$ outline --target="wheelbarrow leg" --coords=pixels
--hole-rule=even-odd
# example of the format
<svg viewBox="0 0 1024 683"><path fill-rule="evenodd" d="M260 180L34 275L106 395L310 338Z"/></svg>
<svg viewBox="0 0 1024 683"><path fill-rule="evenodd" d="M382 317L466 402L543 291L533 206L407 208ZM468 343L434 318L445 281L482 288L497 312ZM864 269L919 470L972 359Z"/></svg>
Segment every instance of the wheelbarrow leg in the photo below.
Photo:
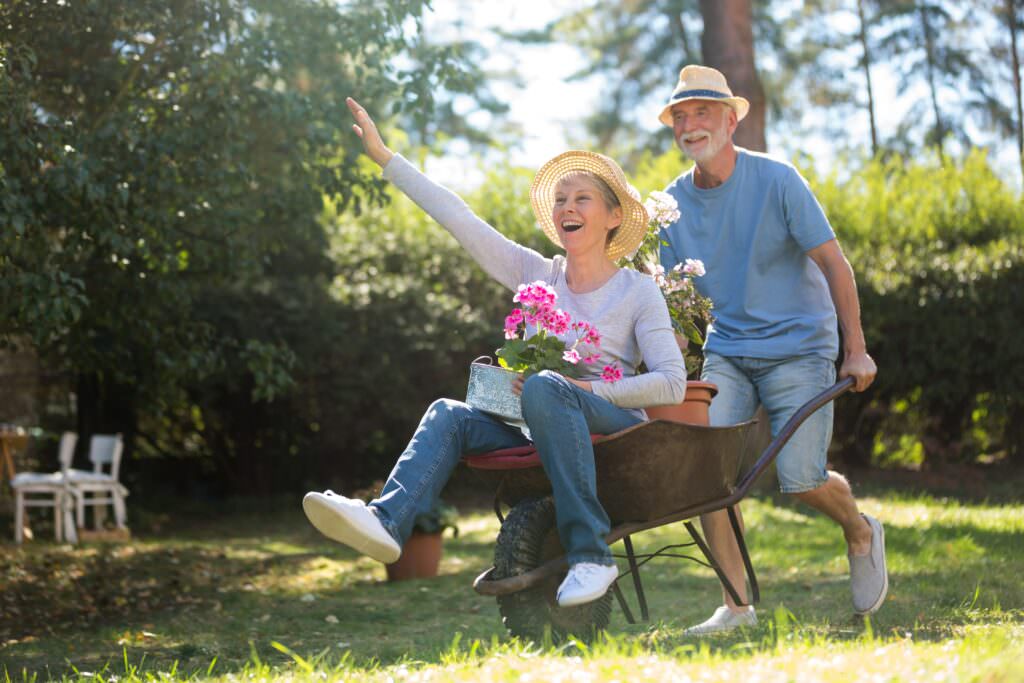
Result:
<svg viewBox="0 0 1024 683"><path fill-rule="evenodd" d="M749 604L741 600L736 589L722 570L714 555L700 534L696 529L691 521L687 520L684 524L691 536L706 558L710 567L714 570L720 581L737 606L745 606ZM745 558L745 564L749 567L749 559L747 556L745 546L741 544L741 553ZM737 536L737 542L742 544L742 534ZM734 529L738 529L738 524Z"/></svg>
<svg viewBox="0 0 1024 683"><path fill-rule="evenodd" d="M745 569L751 588L752 599L750 604L758 604L760 601L759 588L755 572L753 568L745 542L743 532L740 526L735 506L730 506L727 508L730 521L733 531L744 565Z"/></svg>
<svg viewBox="0 0 1024 683"><path fill-rule="evenodd" d="M636 623L635 619L618 585L618 581L612 582L612 590L622 611L627 623L632 624Z"/></svg>
<svg viewBox="0 0 1024 683"><path fill-rule="evenodd" d="M648 608L637 562L630 536L626 535L622 539L626 552L632 578L640 609L641 619L645 622L649 620Z"/></svg>

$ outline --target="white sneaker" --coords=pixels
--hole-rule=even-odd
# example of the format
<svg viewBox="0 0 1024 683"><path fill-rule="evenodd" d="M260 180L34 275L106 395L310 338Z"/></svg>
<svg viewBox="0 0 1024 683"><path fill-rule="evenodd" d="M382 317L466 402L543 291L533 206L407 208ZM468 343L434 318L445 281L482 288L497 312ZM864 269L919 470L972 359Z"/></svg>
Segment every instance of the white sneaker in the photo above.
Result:
<svg viewBox="0 0 1024 683"><path fill-rule="evenodd" d="M303 499L303 508L307 517L316 529L329 538L349 546L359 552L383 563L393 563L401 556L401 547L384 527L374 513L363 501L344 497L329 491L321 492L308 492Z"/></svg>
<svg viewBox="0 0 1024 683"><path fill-rule="evenodd" d="M613 565L604 565L593 563L577 563L572 566L557 591L557 601L560 606L565 607L574 606L587 603L602 597L618 576L617 566Z"/></svg>
<svg viewBox="0 0 1024 683"><path fill-rule="evenodd" d="M757 617L754 609L751 605L743 612L732 612L726 604L718 607L712 616L704 622L685 630L683 635L692 636L699 636L727 632L739 627L753 627L757 625Z"/></svg>

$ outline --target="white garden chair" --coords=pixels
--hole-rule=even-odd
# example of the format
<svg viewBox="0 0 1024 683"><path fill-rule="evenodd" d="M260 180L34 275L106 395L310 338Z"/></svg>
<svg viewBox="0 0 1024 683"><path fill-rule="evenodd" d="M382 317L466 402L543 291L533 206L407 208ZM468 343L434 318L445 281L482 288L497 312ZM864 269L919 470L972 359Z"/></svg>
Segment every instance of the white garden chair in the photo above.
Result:
<svg viewBox="0 0 1024 683"><path fill-rule="evenodd" d="M129 491L118 481L123 445L122 434L107 435L100 434L90 437L89 458L93 465L93 471L74 469L68 470L67 475L70 490L74 497L77 524L79 528L85 528L85 506L94 506L94 525L97 530L102 529L107 505L112 505L117 529L124 529L126 520L125 498Z"/></svg>
<svg viewBox="0 0 1024 683"><path fill-rule="evenodd" d="M70 471L78 435L73 432L64 432L60 440L59 449L60 471L49 473L23 472L16 475L11 479L10 484L15 494L15 511L14 530L15 542L20 545L23 541L27 507L52 507L54 511L54 519L55 539L59 542L66 540L72 543L77 543L76 527L72 517L73 503L73 495L69 489L67 474Z"/></svg>

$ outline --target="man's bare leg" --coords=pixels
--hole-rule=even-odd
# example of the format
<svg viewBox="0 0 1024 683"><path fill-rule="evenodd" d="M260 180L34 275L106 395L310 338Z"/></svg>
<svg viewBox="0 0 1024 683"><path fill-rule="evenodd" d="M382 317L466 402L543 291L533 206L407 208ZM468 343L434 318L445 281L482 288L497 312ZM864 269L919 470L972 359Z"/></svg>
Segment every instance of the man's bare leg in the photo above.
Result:
<svg viewBox="0 0 1024 683"><path fill-rule="evenodd" d="M871 547L871 528L860 514L848 482L842 475L831 471L825 483L812 490L791 495L836 521L842 528L850 553L854 555L866 555ZM743 602L747 602L746 579L742 558L726 510L701 515L701 525L708 542L723 572L735 588ZM739 607L723 587L723 603L733 612L744 612L748 607ZM740 508L737 504L736 509L742 530L743 526Z"/></svg>
<svg viewBox="0 0 1024 683"><path fill-rule="evenodd" d="M802 502L827 515L841 526L849 549L851 555L865 555L870 551L872 535L871 528L860 513L847 480L841 475L835 472L829 471L827 481L817 488L792 495Z"/></svg>
<svg viewBox="0 0 1024 683"><path fill-rule="evenodd" d="M724 574L732 584L742 601L747 603L746 578L742 558L726 509L701 515L701 526L710 547ZM742 612L749 608L738 606L723 586L723 602L732 612ZM736 509L741 530L745 529L739 504Z"/></svg>

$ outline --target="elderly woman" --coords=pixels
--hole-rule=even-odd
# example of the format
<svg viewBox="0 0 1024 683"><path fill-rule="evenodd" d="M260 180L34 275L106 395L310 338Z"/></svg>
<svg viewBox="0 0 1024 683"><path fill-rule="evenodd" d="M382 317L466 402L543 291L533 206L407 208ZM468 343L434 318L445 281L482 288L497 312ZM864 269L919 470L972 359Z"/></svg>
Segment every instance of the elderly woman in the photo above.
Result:
<svg viewBox="0 0 1024 683"><path fill-rule="evenodd" d="M383 168L383 175L449 231L488 273L507 288L544 279L556 291L559 306L576 320L588 320L601 334L600 356L581 368L582 380L547 371L517 381L525 421L553 489L558 532L571 567L556 596L561 606L582 604L602 597L618 574L605 538L611 524L596 495L594 455L589 433L613 434L647 419L642 407L682 402L685 391L685 369L662 295L651 277L615 265L615 260L637 248L647 228L647 213L617 163L602 155L574 150L555 157L540 169L531 188L532 209L549 238L566 252L552 260L511 241L476 216L458 196L430 180L385 145L371 117L350 97L347 102L355 121L353 127L370 158ZM462 402L444 399L432 403L393 469L378 498L367 504L326 491L306 494L302 505L311 523L325 535L382 562L395 562L419 512L429 510L463 455L529 444L524 432ZM601 381L601 367L617 363L624 377L612 383ZM642 361L649 372L635 374Z"/></svg>

